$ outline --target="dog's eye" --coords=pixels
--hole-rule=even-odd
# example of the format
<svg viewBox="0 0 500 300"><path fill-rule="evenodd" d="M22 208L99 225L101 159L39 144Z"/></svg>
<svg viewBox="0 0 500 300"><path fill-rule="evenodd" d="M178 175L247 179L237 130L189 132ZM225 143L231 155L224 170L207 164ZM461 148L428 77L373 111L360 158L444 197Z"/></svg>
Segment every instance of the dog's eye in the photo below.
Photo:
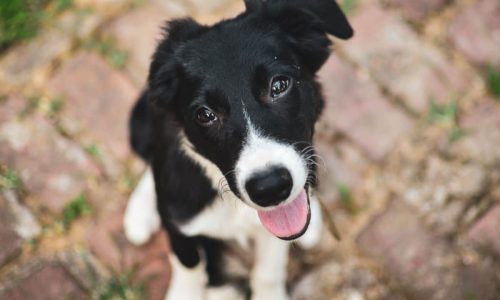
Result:
<svg viewBox="0 0 500 300"><path fill-rule="evenodd" d="M211 125L218 120L217 116L214 112L204 106L196 111L195 116L196 120L200 125L205 126L209 126Z"/></svg>
<svg viewBox="0 0 500 300"><path fill-rule="evenodd" d="M271 98L276 98L280 96L286 92L289 89L290 85L290 78L285 76L277 76L272 79L270 93Z"/></svg>

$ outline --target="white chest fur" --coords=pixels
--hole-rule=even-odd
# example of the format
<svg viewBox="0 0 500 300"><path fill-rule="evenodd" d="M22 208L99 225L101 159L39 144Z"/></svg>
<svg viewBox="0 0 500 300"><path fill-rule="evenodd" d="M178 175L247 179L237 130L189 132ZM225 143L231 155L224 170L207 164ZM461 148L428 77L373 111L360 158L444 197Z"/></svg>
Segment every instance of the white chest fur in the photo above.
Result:
<svg viewBox="0 0 500 300"><path fill-rule="evenodd" d="M190 236L202 234L211 237L222 239L235 239L244 244L248 238L254 236L255 231L262 230L258 219L257 212L243 203L233 195L228 192L223 197L219 196L212 204L187 223L179 226L181 231L186 235Z"/></svg>
<svg viewBox="0 0 500 300"><path fill-rule="evenodd" d="M190 236L202 234L211 237L222 239L236 239L241 243L245 244L249 237L253 237L257 231L264 231L260 225L256 211L245 204L230 191L220 192L221 183L227 184L221 171L212 163L193 150L192 145L188 142L186 138L182 138L181 147L186 155L198 163L204 170L206 175L212 182L213 187L219 191L219 194L212 204L188 222L179 226L181 231L186 235Z"/></svg>

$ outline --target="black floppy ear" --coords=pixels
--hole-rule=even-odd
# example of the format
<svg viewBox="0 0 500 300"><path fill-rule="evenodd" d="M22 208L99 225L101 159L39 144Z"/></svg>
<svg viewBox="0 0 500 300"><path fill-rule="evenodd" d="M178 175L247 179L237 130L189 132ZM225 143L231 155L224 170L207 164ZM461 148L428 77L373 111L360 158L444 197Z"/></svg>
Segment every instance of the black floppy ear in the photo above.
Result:
<svg viewBox="0 0 500 300"><path fill-rule="evenodd" d="M315 16L323 25L326 32L341 39L348 39L352 37L354 32L345 15L338 4L335 0L290 0L292 1L287 1L288 5L292 5L308 12Z"/></svg>
<svg viewBox="0 0 500 300"><path fill-rule="evenodd" d="M338 5L334 0L266 0L259 11L262 17L277 24L290 38L289 41L291 46L311 72L316 72L323 64L329 56L331 41L327 38L327 33L331 34L339 38L345 39L349 38L353 35L353 31L345 16Z"/></svg>
<svg viewBox="0 0 500 300"><path fill-rule="evenodd" d="M172 102L177 92L178 78L175 55L176 49L185 42L203 33L207 28L199 24L192 19L187 18L170 21L164 28L164 38L160 41L152 58L148 79L148 100L154 104L165 107Z"/></svg>
<svg viewBox="0 0 500 300"><path fill-rule="evenodd" d="M254 11L260 8L265 0L244 0L246 8L246 11L250 11L248 12Z"/></svg>
<svg viewBox="0 0 500 300"><path fill-rule="evenodd" d="M246 2L255 3L269 7L271 9L276 8L285 9L297 9L306 12L315 18L317 22L321 23L322 27L324 31L340 39L348 39L352 37L354 32L345 15L335 0L246 0Z"/></svg>

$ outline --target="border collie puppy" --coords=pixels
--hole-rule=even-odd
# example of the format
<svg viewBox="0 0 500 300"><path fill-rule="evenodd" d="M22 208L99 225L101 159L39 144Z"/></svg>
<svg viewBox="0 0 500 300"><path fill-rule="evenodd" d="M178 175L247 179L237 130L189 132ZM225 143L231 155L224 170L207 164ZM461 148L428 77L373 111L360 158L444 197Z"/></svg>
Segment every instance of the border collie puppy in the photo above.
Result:
<svg viewBox="0 0 500 300"><path fill-rule="evenodd" d="M289 241L297 239L306 248L315 244L321 236L321 212L312 190L315 186L315 156L312 141L315 124L322 110L323 102L315 75L329 56L331 43L327 33L342 39L349 39L354 32L335 0L246 0L246 11L234 18L209 26L203 26L188 18L169 22L164 39L160 42L152 59L147 86L132 113L130 124L132 147L150 166L141 179L129 202L124 219L124 226L128 239L135 244L143 244L161 225L168 231L172 252L170 256L173 274L166 299L178 300L217 299L238 299L243 297L229 287L223 266L224 240L235 240L245 244L250 239L254 248L255 262L250 277L251 299L264 300L288 299L285 286Z"/></svg>

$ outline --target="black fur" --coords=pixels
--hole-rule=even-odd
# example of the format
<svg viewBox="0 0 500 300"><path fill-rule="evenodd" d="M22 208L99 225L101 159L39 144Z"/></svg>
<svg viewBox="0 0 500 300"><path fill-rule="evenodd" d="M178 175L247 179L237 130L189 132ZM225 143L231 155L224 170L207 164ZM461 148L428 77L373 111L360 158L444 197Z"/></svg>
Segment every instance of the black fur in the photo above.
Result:
<svg viewBox="0 0 500 300"><path fill-rule="evenodd" d="M169 231L173 250L185 266L192 267L198 264L200 258L198 250L202 250L209 261L208 266L211 284L218 285L223 280L217 267L222 246L219 241L202 237L187 237L176 231L176 225L186 222L214 201L217 192L203 173L201 167L179 150L179 135L183 131L197 152L218 166L227 179L230 188L236 195L240 195L232 172L243 144L247 130L243 110L247 112L254 124L268 136L293 145L300 151L311 144L315 124L323 108L319 85L315 80L315 74L329 56L331 43L327 36L328 33L343 39L349 38L354 33L334 0L246 0L247 11L233 19L221 22L211 27L201 26L189 18L169 22L165 30L165 37L159 44L152 60L147 87L133 110L130 123L131 143L134 150L152 165L158 197L158 206L164 227ZM269 84L273 76L286 75L292 79L292 86L288 93L275 101L269 99ZM209 127L201 126L194 121L196 109L208 105L219 117L218 123ZM314 178L315 168L310 164L310 176Z"/></svg>

